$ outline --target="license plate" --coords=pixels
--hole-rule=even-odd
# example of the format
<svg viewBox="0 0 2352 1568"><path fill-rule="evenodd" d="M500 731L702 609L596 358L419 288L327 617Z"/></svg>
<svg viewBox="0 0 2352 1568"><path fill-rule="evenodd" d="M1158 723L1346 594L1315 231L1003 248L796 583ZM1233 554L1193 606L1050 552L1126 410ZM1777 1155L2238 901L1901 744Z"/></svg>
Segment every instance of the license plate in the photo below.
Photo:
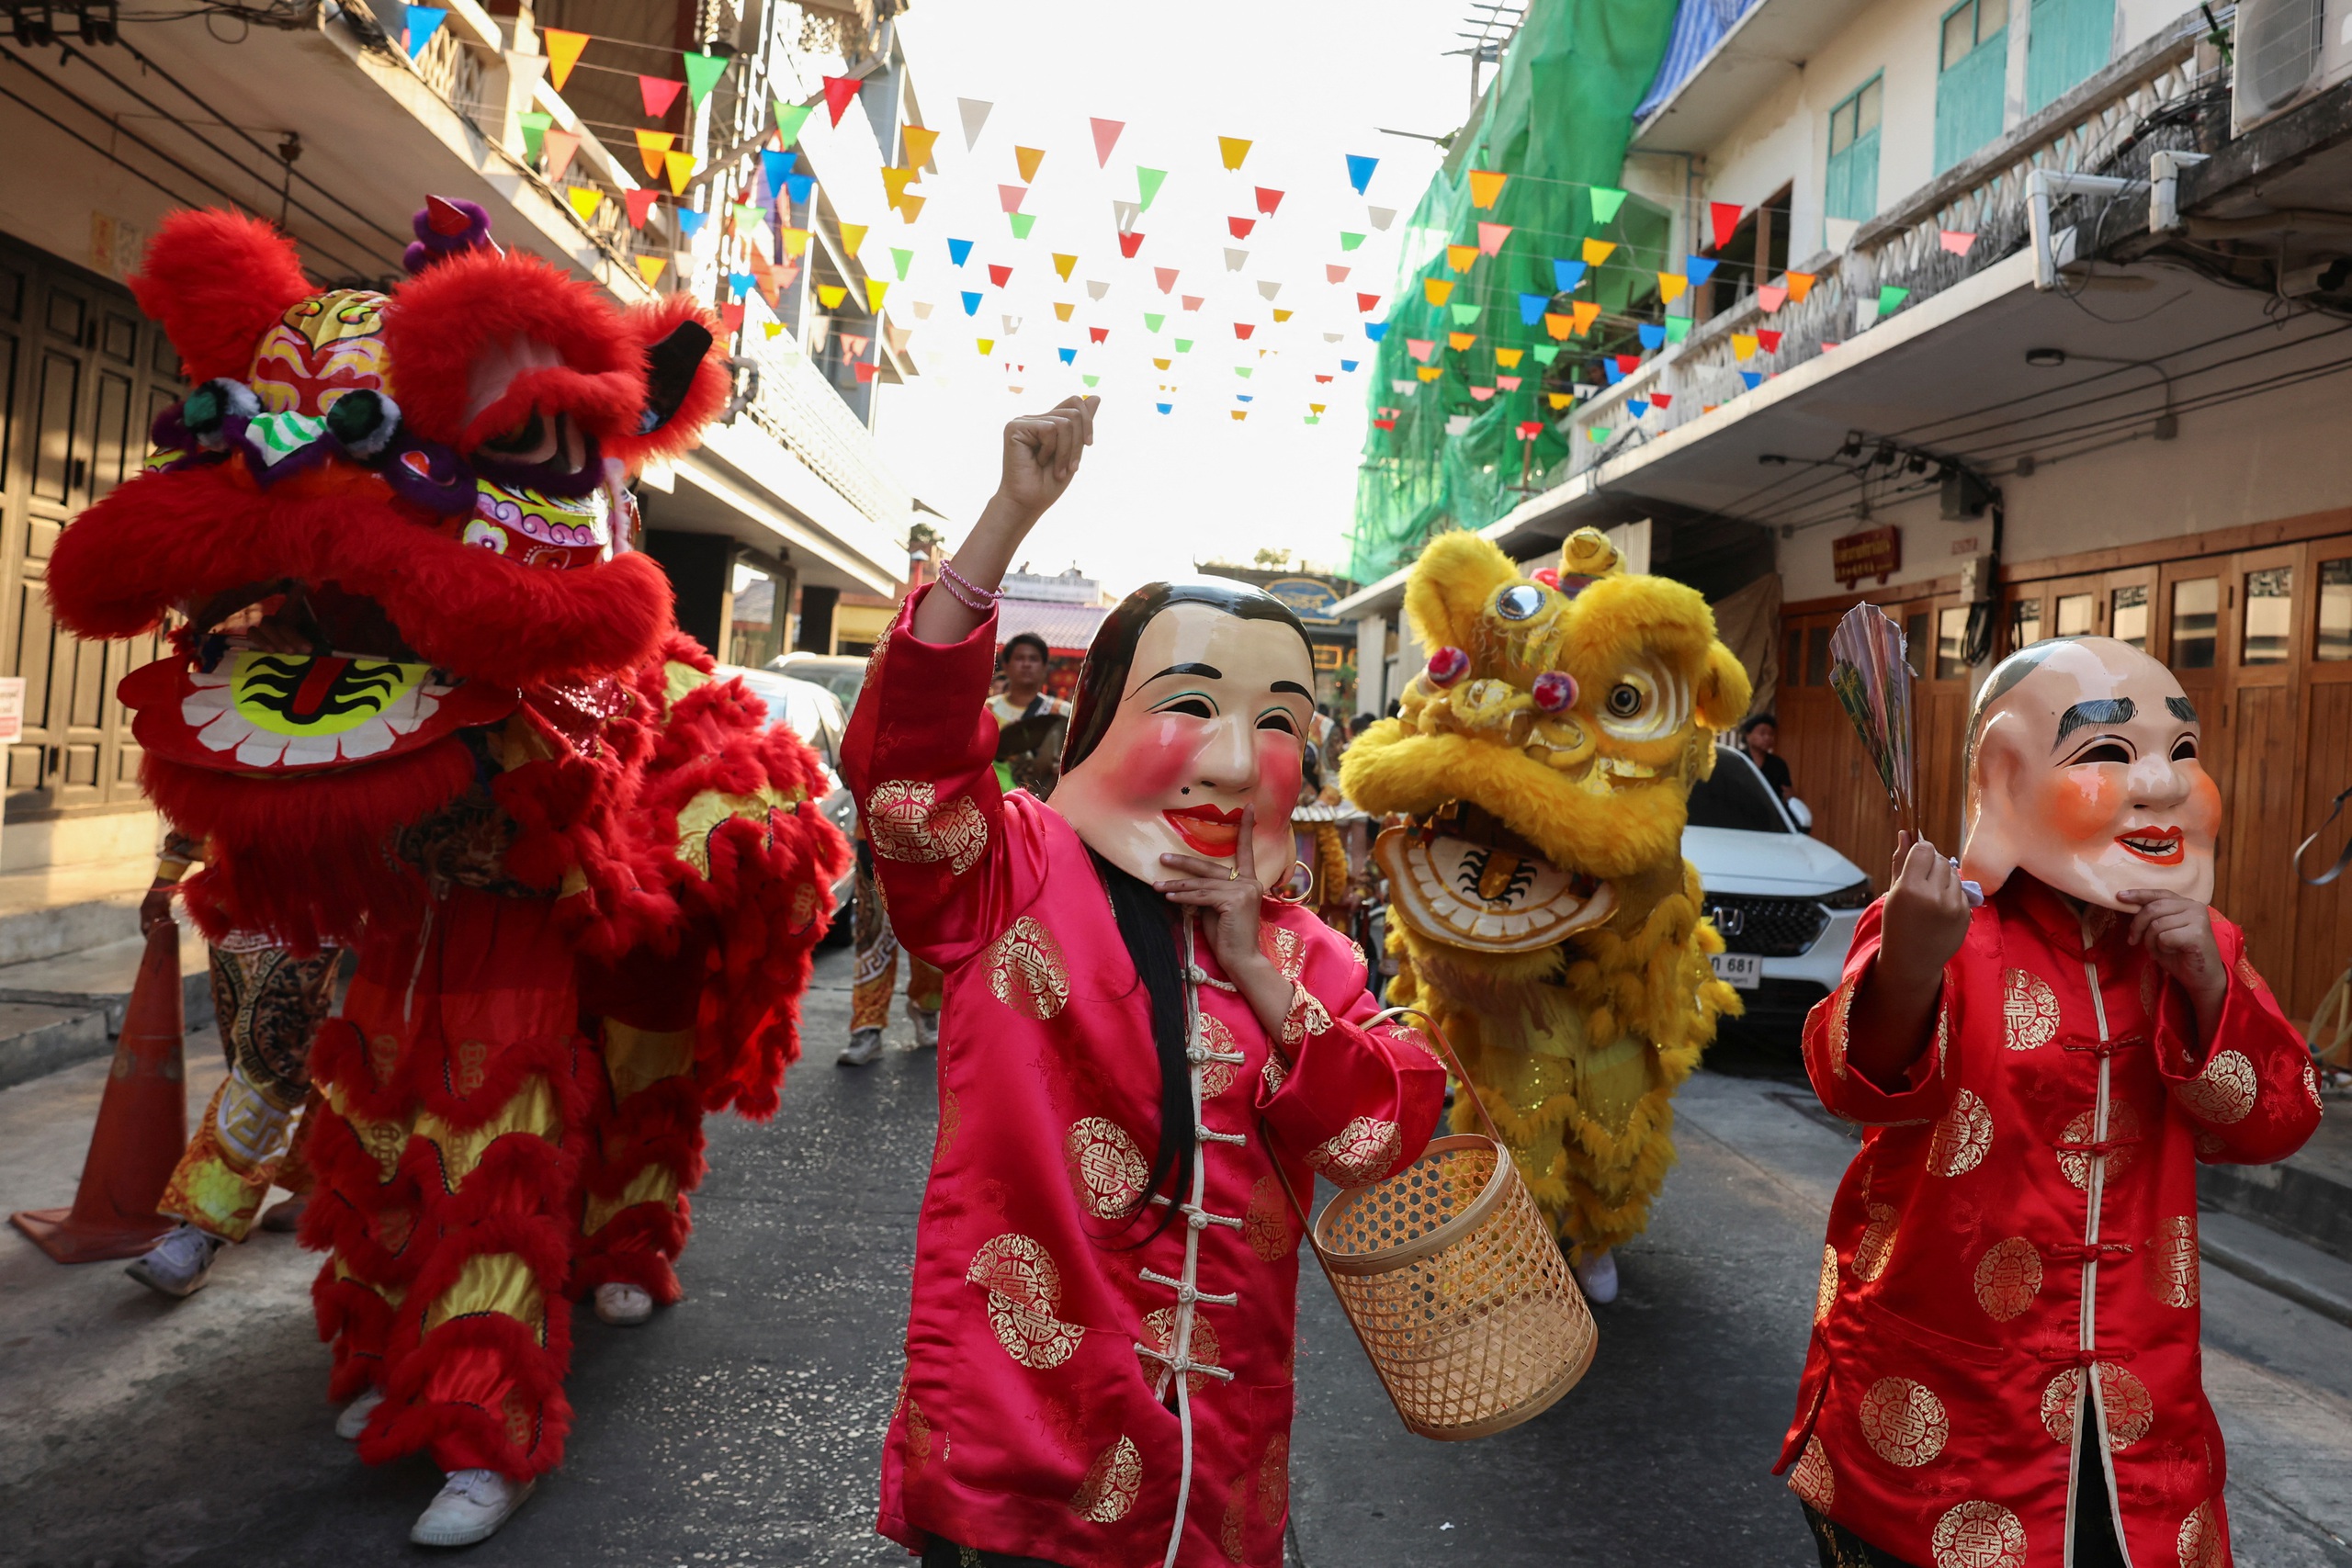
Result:
<svg viewBox="0 0 2352 1568"><path fill-rule="evenodd" d="M1759 987L1761 979L1760 957L1757 954L1726 953L1711 955L1715 976L1740 989L1755 989Z"/></svg>

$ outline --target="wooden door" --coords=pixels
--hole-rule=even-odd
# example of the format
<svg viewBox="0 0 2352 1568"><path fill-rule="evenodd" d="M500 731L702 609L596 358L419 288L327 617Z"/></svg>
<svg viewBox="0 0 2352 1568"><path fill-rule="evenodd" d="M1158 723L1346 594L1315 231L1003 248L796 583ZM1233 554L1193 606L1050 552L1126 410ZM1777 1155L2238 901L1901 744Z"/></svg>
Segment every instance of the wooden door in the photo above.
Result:
<svg viewBox="0 0 2352 1568"><path fill-rule="evenodd" d="M65 810L106 809L136 803L138 750L114 689L120 677L160 652L160 639L152 637L127 643L85 643L57 628L49 614L43 578L54 542L74 514L139 470L153 415L182 395L175 355L159 329L141 318L126 289L27 249L0 243L0 671L26 678L24 732L6 755L6 811L11 819Z"/></svg>
<svg viewBox="0 0 2352 1568"><path fill-rule="evenodd" d="M2310 594L2300 545L2230 557L2222 588L2219 718L2225 747L2217 760L2225 811L2217 863L2215 905L2244 927L2255 964L2281 993L2294 994L2295 900L2287 895L2287 867L2299 806L2299 654L2306 637Z"/></svg>

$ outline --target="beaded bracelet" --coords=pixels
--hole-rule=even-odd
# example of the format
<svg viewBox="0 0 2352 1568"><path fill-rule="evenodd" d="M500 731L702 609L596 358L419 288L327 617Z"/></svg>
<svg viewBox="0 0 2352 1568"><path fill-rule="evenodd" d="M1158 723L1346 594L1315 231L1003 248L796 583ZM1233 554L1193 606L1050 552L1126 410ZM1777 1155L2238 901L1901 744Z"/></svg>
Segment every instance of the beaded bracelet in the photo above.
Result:
<svg viewBox="0 0 2352 1568"><path fill-rule="evenodd" d="M957 572L951 563L943 562L941 582L957 601L976 613L985 615L992 612L995 603L1003 597L1002 592L982 589Z"/></svg>

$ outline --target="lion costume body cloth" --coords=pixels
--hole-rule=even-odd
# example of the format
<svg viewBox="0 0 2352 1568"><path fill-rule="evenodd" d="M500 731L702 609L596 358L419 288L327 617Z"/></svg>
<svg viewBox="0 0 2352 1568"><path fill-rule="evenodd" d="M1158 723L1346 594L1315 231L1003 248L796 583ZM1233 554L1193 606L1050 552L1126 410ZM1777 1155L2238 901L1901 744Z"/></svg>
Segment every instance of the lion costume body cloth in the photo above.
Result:
<svg viewBox="0 0 2352 1568"><path fill-rule="evenodd" d="M1374 852L1390 885L1389 949L1400 964L1388 1001L1426 1010L1449 1037L1544 1212L1582 1258L1637 1235L1673 1158L1671 1097L1738 999L1710 965L1724 943L1702 913L1700 879L1679 853L1689 787L1713 769L1713 736L1746 712L1751 685L1696 591L1662 578L1625 574L1603 535L1582 529L1565 544L1559 567L1525 575L1494 545L1467 532L1433 540L1408 576L1405 607L1431 660L1402 694L1399 716L1373 725L1345 753L1345 793L1364 810L1409 819L1383 832ZM1476 1128L1466 1096L1453 1109L1457 1131Z"/></svg>
<svg viewBox="0 0 2352 1568"><path fill-rule="evenodd" d="M406 280L389 294L311 287L291 246L267 227L224 212L179 212L162 224L133 289L178 349L196 390L157 419L149 468L89 508L57 543L47 582L59 619L91 638L150 633L176 611L171 655L125 679L147 794L177 828L206 841L206 868L182 886L205 932L256 931L300 953L331 942L356 949L356 974L310 1058L326 1108L309 1146L319 1181L300 1227L305 1245L331 1253L313 1291L321 1333L335 1347L330 1398L385 1391L359 1442L371 1461L424 1448L445 1470L481 1467L527 1478L559 1463L568 1426L569 1299L616 1280L673 1302L708 1110L772 1112L844 845L811 804L826 788L820 764L673 626L668 581L631 543L630 470L690 446L726 397L726 372L697 308L682 298L627 312L536 258L500 252L478 207L435 199L419 218Z"/></svg>

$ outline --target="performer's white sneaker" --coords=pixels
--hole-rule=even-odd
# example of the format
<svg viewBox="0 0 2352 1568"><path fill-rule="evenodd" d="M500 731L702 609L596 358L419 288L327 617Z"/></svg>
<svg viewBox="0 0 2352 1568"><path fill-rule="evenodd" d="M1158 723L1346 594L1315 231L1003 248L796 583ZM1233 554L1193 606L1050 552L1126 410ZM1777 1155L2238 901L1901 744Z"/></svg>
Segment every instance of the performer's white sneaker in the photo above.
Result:
<svg viewBox="0 0 2352 1568"><path fill-rule="evenodd" d="M1611 1251L1606 1249L1574 1265L1573 1271L1586 1297L1592 1304L1606 1304L1615 1302L1619 1292L1618 1269Z"/></svg>
<svg viewBox="0 0 2352 1568"><path fill-rule="evenodd" d="M126 1272L136 1280L170 1298L183 1299L206 1286L217 1253L225 1243L184 1222L166 1234L150 1251L126 1267Z"/></svg>
<svg viewBox="0 0 2352 1568"><path fill-rule="evenodd" d="M918 1008L910 1001L908 1010L914 1026L917 1049L935 1049L938 1043L939 1034L940 1010Z"/></svg>
<svg viewBox="0 0 2352 1568"><path fill-rule="evenodd" d="M444 1487L413 1526L410 1540L415 1544L456 1548L474 1544L494 1534L534 1492L537 1481L515 1482L488 1469L466 1469L449 1473Z"/></svg>
<svg viewBox="0 0 2352 1568"><path fill-rule="evenodd" d="M354 1399L338 1416L334 1429L337 1437L347 1441L357 1441L375 1410L383 1403L385 1396L381 1390L371 1387Z"/></svg>
<svg viewBox="0 0 2352 1568"><path fill-rule="evenodd" d="M883 1032L879 1027L854 1030L849 1045L841 1052L837 1058L837 1065L857 1066L869 1066L881 1056L883 1049Z"/></svg>
<svg viewBox="0 0 2352 1568"><path fill-rule="evenodd" d="M654 1304L650 1294L641 1287L625 1282L606 1282L596 1287L594 1295L594 1309L599 1320L610 1325L624 1326L642 1325L650 1318Z"/></svg>

